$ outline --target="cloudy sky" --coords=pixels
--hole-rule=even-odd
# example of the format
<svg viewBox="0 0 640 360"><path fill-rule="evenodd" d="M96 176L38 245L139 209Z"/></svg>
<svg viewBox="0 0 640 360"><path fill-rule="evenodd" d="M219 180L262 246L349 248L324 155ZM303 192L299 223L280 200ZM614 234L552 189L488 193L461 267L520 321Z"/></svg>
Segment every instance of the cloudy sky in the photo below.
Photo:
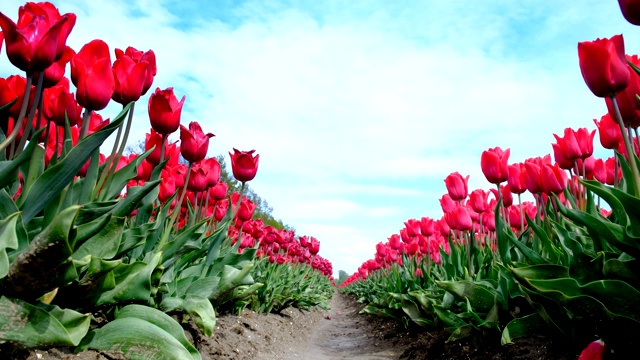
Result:
<svg viewBox="0 0 640 360"><path fill-rule="evenodd" d="M132 46L140 50L154 49L159 69L153 87L174 87L177 96L187 95L181 122L199 121L206 132L214 132L208 155L227 154L233 147L243 150L255 149L260 155L260 169L250 186L273 207L273 215L294 227L299 235L311 235L321 240L321 254L332 261L335 269L353 273L362 262L374 256L375 244L398 232L408 218L442 216L438 200L446 191L443 179L454 170L470 176L470 190L491 187L480 172L480 152L495 146L512 149L511 162L550 153L554 133L561 134L565 127L595 129L593 122L607 111L602 100L594 97L583 83L578 65L577 42L623 33L629 55L640 53L640 29L625 22L615 1L495 0L352 1L299 1L167 0L99 1L69 0L55 3L62 13L75 12L79 18L68 42L76 51L92 39L104 39L112 49ZM132 141L142 139L149 128L146 106L148 95L136 107ZM15 20L21 1L3 0L0 10ZM14 72L3 51L0 61L0 75L6 76ZM106 117L114 117L120 109L115 104L100 112Z"/></svg>

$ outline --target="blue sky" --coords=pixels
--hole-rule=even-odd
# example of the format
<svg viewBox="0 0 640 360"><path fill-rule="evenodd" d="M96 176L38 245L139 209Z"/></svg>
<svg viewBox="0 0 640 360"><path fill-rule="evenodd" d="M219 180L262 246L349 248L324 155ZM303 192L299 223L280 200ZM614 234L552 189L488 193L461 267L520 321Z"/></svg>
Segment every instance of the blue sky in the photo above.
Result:
<svg viewBox="0 0 640 360"><path fill-rule="evenodd" d="M594 97L583 83L578 65L577 42L623 33L629 55L640 52L640 29L625 22L615 1L503 1L493 0L391 1L149 1L67 1L55 3L62 12L75 12L79 18L68 42L75 50L96 37L105 40L112 49L133 46L141 50L154 49L158 59L158 73L153 87L174 87L178 96L187 95L182 122L199 121L204 129L217 135L210 142L210 155L225 154L234 147L243 150L256 149L260 156L260 170L250 185L274 208L274 216L295 227L299 235L313 235L321 241L321 254L332 261L336 270L355 271L362 262L373 257L376 243L399 231L408 218L441 217L438 199L446 192L443 179L454 170L470 176L470 190L489 187L480 170L480 153L491 147L511 148L513 162L550 153L554 133L561 134L565 127L594 129L593 120L606 112L603 100ZM145 97L137 104L132 139L142 139L149 128ZM15 19L20 1L3 1L0 10ZM6 76L14 72L3 53L0 62L0 75ZM114 104L100 113L113 118L119 109Z"/></svg>

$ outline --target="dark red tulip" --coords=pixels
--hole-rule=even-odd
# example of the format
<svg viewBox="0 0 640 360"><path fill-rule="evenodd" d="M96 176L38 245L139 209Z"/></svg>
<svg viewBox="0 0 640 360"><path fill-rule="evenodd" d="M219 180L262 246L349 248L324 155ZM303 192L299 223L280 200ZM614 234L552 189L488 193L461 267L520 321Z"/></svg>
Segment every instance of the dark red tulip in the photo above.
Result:
<svg viewBox="0 0 640 360"><path fill-rule="evenodd" d="M207 184L206 174L204 170L199 165L194 165L191 169L187 186L187 190L194 192L201 192L206 190Z"/></svg>
<svg viewBox="0 0 640 360"><path fill-rule="evenodd" d="M164 135L168 135L176 131L180 126L181 111L186 97L184 95L180 101L178 101L174 93L173 88L170 87L164 90L160 90L160 88L156 88L155 92L150 96L148 106L148 112L152 128L157 132Z"/></svg>
<svg viewBox="0 0 640 360"><path fill-rule="evenodd" d="M495 147L482 152L481 159L481 168L483 173L489 182L493 184L499 184L508 180L508 161L510 153L510 149L503 150L499 147Z"/></svg>
<svg viewBox="0 0 640 360"><path fill-rule="evenodd" d="M636 25L640 25L640 0L618 0L619 5L623 16L629 23Z"/></svg>
<svg viewBox="0 0 640 360"><path fill-rule="evenodd" d="M584 81L595 96L602 97L611 97L622 91L628 86L630 79L630 71L626 62L623 35L616 35L608 39L604 38L591 41L579 42L578 47L579 64Z"/></svg>
<svg viewBox="0 0 640 360"><path fill-rule="evenodd" d="M87 109L94 110L101 110L105 108L111 99L115 89L115 82L108 45L103 40L93 40L82 47L82 48L71 60L71 77L73 84L77 87L76 98L78 103Z"/></svg>
<svg viewBox="0 0 640 360"><path fill-rule="evenodd" d="M232 171L235 179L243 183L252 180L255 176L257 172L259 163L259 155L252 155L256 150L246 151L240 151L234 148L234 153L229 153L230 157L231 157Z"/></svg>
<svg viewBox="0 0 640 360"><path fill-rule="evenodd" d="M167 201L170 197L174 195L176 191L179 187L176 187L175 180L170 171L164 168L161 173L161 181L159 187L158 199L163 203Z"/></svg>
<svg viewBox="0 0 640 360"><path fill-rule="evenodd" d="M113 100L123 105L136 101L141 97L144 85L147 78L149 65L148 61L136 61L117 48L116 50L116 59L113 64L112 69L114 74L115 84L115 90L113 94Z"/></svg>
<svg viewBox="0 0 640 360"><path fill-rule="evenodd" d="M26 78L18 75L12 75L5 79L0 78L0 106L3 106L16 99L12 106L8 110L9 115L14 118L18 118L23 100L27 82ZM31 107L34 99L35 91L31 91L35 88L32 86L30 91L29 108Z"/></svg>
<svg viewBox="0 0 640 360"><path fill-rule="evenodd" d="M75 99L73 94L69 92L69 82L65 77L65 80L50 88L45 89L43 93L43 99L44 117L53 122L58 126L65 126L65 121L67 117L70 126L74 126L81 121L82 115L82 108Z"/></svg>
<svg viewBox="0 0 640 360"><path fill-rule="evenodd" d="M204 133L198 122L190 122L188 129L180 124L180 138L181 140L180 149L182 157L191 163L199 162L205 158L208 150L209 139L214 136L212 133Z"/></svg>
<svg viewBox="0 0 640 360"><path fill-rule="evenodd" d="M205 158L201 164L206 173L207 179L207 188L215 186L219 181L221 173L221 168L216 158L212 157L213 158Z"/></svg>
<svg viewBox="0 0 640 360"><path fill-rule="evenodd" d="M46 69L44 70L43 85L44 88L49 88L54 86L59 83L65 74L67 65L75 55L75 51L68 46L66 46L62 56Z"/></svg>
<svg viewBox="0 0 640 360"><path fill-rule="evenodd" d="M29 2L19 8L19 14L17 24L0 11L0 26L3 31L7 55L11 63L20 69L28 73L43 71L50 66L63 55L68 37L76 21L76 15L71 13L60 15L59 11L50 2L36 3Z"/></svg>
<svg viewBox="0 0 640 360"><path fill-rule="evenodd" d="M228 190L228 186L226 182L222 181L220 181L214 186L210 188L211 197L216 201L222 200L226 197Z"/></svg>
<svg viewBox="0 0 640 360"><path fill-rule="evenodd" d="M244 196L243 198L238 209L237 217L242 222L250 220L257 206L257 205Z"/></svg>
<svg viewBox="0 0 640 360"><path fill-rule="evenodd" d="M147 70L142 90L142 95L145 95L150 88L157 73L157 69L155 53L151 49L146 52L140 51L132 47L128 47L123 53L121 49L116 49L116 58L118 59L123 56L127 56L137 63L144 62L148 62Z"/></svg>

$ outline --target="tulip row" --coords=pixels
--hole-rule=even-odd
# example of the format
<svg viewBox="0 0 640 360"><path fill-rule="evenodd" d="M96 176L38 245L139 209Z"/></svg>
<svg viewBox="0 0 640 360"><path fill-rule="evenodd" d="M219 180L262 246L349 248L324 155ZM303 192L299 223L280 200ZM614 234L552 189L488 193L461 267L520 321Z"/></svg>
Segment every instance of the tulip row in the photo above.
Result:
<svg viewBox="0 0 640 360"><path fill-rule="evenodd" d="M76 14L61 14L53 4L47 2L22 5L17 23L0 11L0 25L9 61L26 74L0 79L0 280L1 340L29 348L60 346L118 352L128 358L200 359L200 354L184 335L181 325L166 313L189 315L207 337L213 334L217 311L240 311L248 306L261 311L279 310L285 306L307 307L327 304L333 284L331 263L319 255L319 240L297 235L292 231L266 226L261 219L254 219L255 204L245 196L246 184L257 175L259 157L254 150L229 152L233 177L242 184L239 192L231 191L221 177L222 168L216 158L206 158L212 133L205 133L198 122L181 125L181 111L186 97L177 98L172 88L157 89L149 96L148 111L152 129L146 136L143 154L124 154L136 102L151 88L157 71L154 52L115 49L116 59L112 64L108 45L99 39L89 42L77 53L65 43L75 24ZM116 118L104 120L96 111L103 110L112 99L124 106ZM100 147L113 133L117 136L109 155L101 154ZM101 327L92 326L92 314L101 314ZM169 141L169 136L179 130L180 143ZM64 76L67 64L71 67L71 82ZM260 307L266 295L270 297L270 307ZM70 82L77 88L75 94L70 92Z"/></svg>
<svg viewBox="0 0 640 360"><path fill-rule="evenodd" d="M407 325L411 322L427 328L444 328L451 332L450 340L470 337L479 343L489 338L507 344L521 337L536 336L555 337L578 350L587 347L582 358L601 359L605 342L622 359L635 353L633 334L640 329L640 282L640 243L639 230L640 187L637 128L640 123L640 70L637 56L625 56L622 35L580 43L577 48L584 81L595 95L605 98L608 111L596 124L601 146L614 152L608 160L593 157L595 130L567 128L552 146L554 162L549 155L509 164L510 149L493 148L483 152L480 161L482 172L494 188L468 191L468 178L454 172L445 179L447 192L440 200L444 215L439 219L426 218L407 220L400 232L377 244L374 258L363 263L359 270L341 284L342 291L354 294L368 305L362 311L395 318ZM626 18L640 19L640 6L635 2L619 1ZM521 201L524 192L533 197L533 201ZM608 209L599 206L605 201Z"/></svg>

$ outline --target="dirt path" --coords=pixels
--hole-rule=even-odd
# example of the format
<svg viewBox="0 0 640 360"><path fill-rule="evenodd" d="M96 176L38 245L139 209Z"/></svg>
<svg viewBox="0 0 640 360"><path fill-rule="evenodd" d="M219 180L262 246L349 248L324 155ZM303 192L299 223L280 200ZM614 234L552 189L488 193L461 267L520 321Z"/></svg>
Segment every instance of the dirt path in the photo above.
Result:
<svg viewBox="0 0 640 360"><path fill-rule="evenodd" d="M306 359L310 360L339 359L373 360L384 359L397 359L404 349L393 346L393 339L379 339L369 320L358 313L362 306L359 306L350 299L346 299L337 291L331 302L330 320L323 323L310 334L308 342L301 344L282 357L283 360Z"/></svg>

